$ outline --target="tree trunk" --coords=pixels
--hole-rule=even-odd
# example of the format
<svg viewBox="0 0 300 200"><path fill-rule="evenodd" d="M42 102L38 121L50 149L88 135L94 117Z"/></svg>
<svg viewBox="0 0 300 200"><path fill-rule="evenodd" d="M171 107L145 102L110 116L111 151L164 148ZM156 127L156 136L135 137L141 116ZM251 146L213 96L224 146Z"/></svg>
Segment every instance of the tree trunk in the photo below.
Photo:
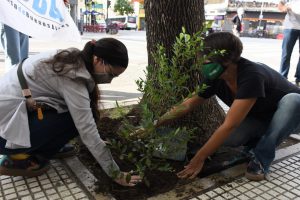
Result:
<svg viewBox="0 0 300 200"><path fill-rule="evenodd" d="M204 14L204 1L194 0L145 0L145 7L147 44L148 56L148 62L149 66L156 68L158 67L152 56L152 52L156 51L156 48L158 44L166 47L166 54L170 59L172 55L172 45L174 44L176 36L182 31L182 27L185 27L187 33L192 34L201 30L203 23L205 19ZM197 143L204 144L213 132L222 122L224 118L224 112L217 102L215 98L213 98L202 106L198 108L191 114L180 119L176 124L192 127L197 127ZM200 81L195 79L192 85L197 85ZM145 94L143 98L152 98ZM172 104L168 106L171 108ZM188 87L191 88L195 87Z"/></svg>

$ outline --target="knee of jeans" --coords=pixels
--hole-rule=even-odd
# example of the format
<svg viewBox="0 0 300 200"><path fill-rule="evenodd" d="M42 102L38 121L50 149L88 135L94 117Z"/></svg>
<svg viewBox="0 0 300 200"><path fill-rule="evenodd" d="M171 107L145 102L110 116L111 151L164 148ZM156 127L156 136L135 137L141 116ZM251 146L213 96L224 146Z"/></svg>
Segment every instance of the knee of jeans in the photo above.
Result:
<svg viewBox="0 0 300 200"><path fill-rule="evenodd" d="M280 100L279 105L279 107L283 106L287 108L287 110L292 111L294 111L299 110L300 112L300 94L295 93L291 93L286 95Z"/></svg>

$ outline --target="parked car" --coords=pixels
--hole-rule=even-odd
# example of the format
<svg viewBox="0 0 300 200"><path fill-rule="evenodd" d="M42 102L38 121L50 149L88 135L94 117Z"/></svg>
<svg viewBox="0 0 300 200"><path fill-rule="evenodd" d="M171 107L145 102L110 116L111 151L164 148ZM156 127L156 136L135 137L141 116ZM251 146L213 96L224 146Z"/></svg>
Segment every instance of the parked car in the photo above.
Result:
<svg viewBox="0 0 300 200"><path fill-rule="evenodd" d="M106 29L106 33L113 34L117 34L118 33L119 27L117 23L113 22L109 22Z"/></svg>
<svg viewBox="0 0 300 200"><path fill-rule="evenodd" d="M110 23L114 24L118 24L117 25L120 30L124 30L125 28L125 24L123 22L117 21L113 21Z"/></svg>
<svg viewBox="0 0 300 200"><path fill-rule="evenodd" d="M97 25L101 32L105 32L107 28L107 25L104 19L99 20L95 21L97 22Z"/></svg>

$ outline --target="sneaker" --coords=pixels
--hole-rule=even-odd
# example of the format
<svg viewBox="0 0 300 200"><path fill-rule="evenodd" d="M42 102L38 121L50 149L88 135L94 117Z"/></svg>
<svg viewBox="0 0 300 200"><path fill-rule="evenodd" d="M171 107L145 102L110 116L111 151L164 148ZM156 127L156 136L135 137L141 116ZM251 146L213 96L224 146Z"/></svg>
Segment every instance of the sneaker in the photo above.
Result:
<svg viewBox="0 0 300 200"><path fill-rule="evenodd" d="M67 143L68 144L64 144L66 145L60 149L59 152L54 155L53 158L58 159L66 158L70 157L75 156L77 152L75 147L74 146L74 145Z"/></svg>
<svg viewBox="0 0 300 200"><path fill-rule="evenodd" d="M39 176L43 174L50 168L48 160L45 159L41 157L37 156L30 155L28 158L19 160L13 160L10 156L6 155L3 155L0 160L0 175L15 176L19 176L32 177Z"/></svg>
<svg viewBox="0 0 300 200"><path fill-rule="evenodd" d="M265 179L265 173L263 168L259 161L258 161L254 159L255 160L251 160L248 165L247 168L245 175L245 176L248 180L255 181L260 181Z"/></svg>

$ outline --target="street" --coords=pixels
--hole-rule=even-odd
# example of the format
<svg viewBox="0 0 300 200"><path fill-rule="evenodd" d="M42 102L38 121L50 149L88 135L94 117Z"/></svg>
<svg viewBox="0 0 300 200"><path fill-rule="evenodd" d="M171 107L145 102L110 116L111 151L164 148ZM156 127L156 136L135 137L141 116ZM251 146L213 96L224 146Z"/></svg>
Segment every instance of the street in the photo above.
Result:
<svg viewBox="0 0 300 200"><path fill-rule="evenodd" d="M120 76L114 79L111 84L103 85L99 85L102 92L102 102L105 107L111 107L117 101L128 103L134 101L142 95L137 91L137 87L135 81L145 77L144 70L146 70L147 62L146 31L119 31L119 33L115 35L109 35L105 33L85 33L82 37L82 41L78 43L70 42L62 42L44 41L31 38L30 41L30 56L39 52L55 49L61 49L71 47L75 47L81 49L83 48L84 44L92 39L99 39L103 37L113 37L119 39L127 46L129 54L129 65L126 71ZM244 45L244 50L242 56L253 61L265 63L277 71L279 70L281 55L281 46L282 40L258 38L252 38L240 37ZM291 67L289 75L289 80L294 81L294 75L299 55L298 42L294 49L291 60ZM4 58L3 51L0 51L0 74L4 74Z"/></svg>

